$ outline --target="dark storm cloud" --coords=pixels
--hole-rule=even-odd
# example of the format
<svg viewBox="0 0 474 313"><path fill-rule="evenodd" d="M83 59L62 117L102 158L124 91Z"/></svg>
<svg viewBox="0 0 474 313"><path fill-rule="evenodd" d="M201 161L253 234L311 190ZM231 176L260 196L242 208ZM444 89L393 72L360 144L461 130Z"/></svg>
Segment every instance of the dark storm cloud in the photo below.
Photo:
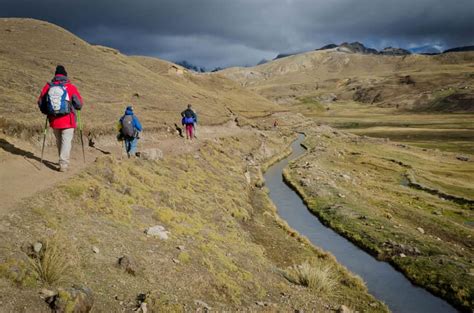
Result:
<svg viewBox="0 0 474 313"><path fill-rule="evenodd" d="M407 47L429 44L435 44L445 47L474 44L474 0L384 0L186 0L83 0L79 1L23 0L8 1L0 0L0 17L31 17L46 20L64 27L91 42L115 47L126 53L153 55L172 60L185 60L208 67L255 63L264 58L270 58L279 52L310 50L331 42L353 41L359 40L379 49L387 45Z"/></svg>

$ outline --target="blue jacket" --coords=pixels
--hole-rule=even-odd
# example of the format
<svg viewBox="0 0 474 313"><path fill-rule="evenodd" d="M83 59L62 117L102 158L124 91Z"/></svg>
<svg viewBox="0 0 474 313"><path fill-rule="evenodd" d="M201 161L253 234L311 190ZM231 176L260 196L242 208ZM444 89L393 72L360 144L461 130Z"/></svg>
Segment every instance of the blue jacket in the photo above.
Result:
<svg viewBox="0 0 474 313"><path fill-rule="evenodd" d="M122 123L123 119L126 115L132 115L133 117L132 121L135 129L140 132L143 130L142 126L138 119L134 114L133 112L133 108L129 106L128 106L125 111L125 115L120 118L120 123Z"/></svg>

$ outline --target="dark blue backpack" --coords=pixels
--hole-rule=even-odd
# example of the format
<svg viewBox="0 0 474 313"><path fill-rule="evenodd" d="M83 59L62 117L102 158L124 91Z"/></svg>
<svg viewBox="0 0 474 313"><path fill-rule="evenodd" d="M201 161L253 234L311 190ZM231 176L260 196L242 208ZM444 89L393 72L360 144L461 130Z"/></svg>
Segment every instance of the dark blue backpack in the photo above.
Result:
<svg viewBox="0 0 474 313"><path fill-rule="evenodd" d="M65 115L71 113L69 94L68 96L67 90L64 84L59 84L49 83L50 86L46 96L46 103L47 109L46 107L47 114L54 115Z"/></svg>
<svg viewBox="0 0 474 313"><path fill-rule="evenodd" d="M194 124L195 121L193 117L186 117L186 116L183 118L184 124Z"/></svg>

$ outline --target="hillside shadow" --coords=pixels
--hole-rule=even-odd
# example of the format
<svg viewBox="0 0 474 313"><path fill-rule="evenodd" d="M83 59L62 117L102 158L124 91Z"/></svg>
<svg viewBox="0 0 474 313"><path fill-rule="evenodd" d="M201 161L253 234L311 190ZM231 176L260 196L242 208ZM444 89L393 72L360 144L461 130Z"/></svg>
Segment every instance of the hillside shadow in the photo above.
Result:
<svg viewBox="0 0 474 313"><path fill-rule="evenodd" d="M31 152L17 147L6 140L2 138L0 138L0 148L1 148L7 152L16 155L22 156L28 159L35 160L33 161L41 162L41 158L37 156L33 153ZM43 163L49 168L55 170L57 170L57 164L46 160L43 160Z"/></svg>

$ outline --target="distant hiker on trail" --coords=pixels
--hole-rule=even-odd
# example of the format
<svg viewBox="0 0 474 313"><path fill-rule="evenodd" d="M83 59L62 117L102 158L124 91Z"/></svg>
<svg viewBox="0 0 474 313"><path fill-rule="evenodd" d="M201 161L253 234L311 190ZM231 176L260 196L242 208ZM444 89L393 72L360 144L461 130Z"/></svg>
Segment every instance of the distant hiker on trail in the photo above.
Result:
<svg viewBox="0 0 474 313"><path fill-rule="evenodd" d="M192 140L193 138L193 132L197 118L196 114L195 113L192 109L192 105L188 103L187 109L182 112L181 111L182 121L182 125L184 125L186 129L186 138Z"/></svg>
<svg viewBox="0 0 474 313"><path fill-rule="evenodd" d="M42 113L46 115L50 125L54 132L56 139L59 157L59 172L65 172L68 168L74 130L77 126L76 115L76 110L81 110L83 103L82 98L77 89L68 79L66 70L64 66L58 65L55 71L55 75L51 82L48 83L44 86L38 99L38 105ZM45 136L47 129L47 123L45 126ZM44 141L43 148L44 150Z"/></svg>
<svg viewBox="0 0 474 313"><path fill-rule="evenodd" d="M119 137L124 140L125 145L125 149L128 157L135 156L136 152L137 145L139 137L139 133L143 130L142 126L138 119L134 114L132 105L126 107L124 115L120 118L119 123L119 128L120 132Z"/></svg>

